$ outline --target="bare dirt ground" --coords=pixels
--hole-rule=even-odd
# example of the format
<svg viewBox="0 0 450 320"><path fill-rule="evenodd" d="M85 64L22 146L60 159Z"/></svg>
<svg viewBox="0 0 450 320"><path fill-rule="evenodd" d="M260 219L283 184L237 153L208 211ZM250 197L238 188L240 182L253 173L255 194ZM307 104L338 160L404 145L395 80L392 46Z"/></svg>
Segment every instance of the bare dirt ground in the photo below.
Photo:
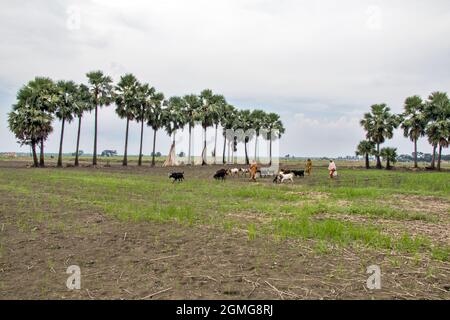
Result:
<svg viewBox="0 0 450 320"><path fill-rule="evenodd" d="M210 226L185 226L174 223L134 222L119 221L100 212L81 210L74 212L63 209L50 211L52 224L45 220L38 222L31 215L33 207L17 209L17 195L1 193L0 198L0 235L1 245L0 266L0 299L358 299L450 299L450 264L432 260L419 260L403 255L376 252L362 248L355 249L337 248L327 253L320 253L315 249L315 242L291 240L277 241L265 238L248 240L247 235ZM374 264L380 265L382 272L382 290L369 290L366 286L366 268ZM68 265L79 265L81 269L81 290L70 291L66 287ZM166 174L167 168L158 168L150 173L148 168L124 168L116 166L102 170L122 170L139 174ZM196 167L183 169L189 175L194 169L197 174L208 176L215 168L203 169ZM69 170L100 170L93 168L69 168ZM12 164L7 165L24 168L24 163ZM48 206L43 198L42 207ZM0 161L0 169L6 165Z"/></svg>

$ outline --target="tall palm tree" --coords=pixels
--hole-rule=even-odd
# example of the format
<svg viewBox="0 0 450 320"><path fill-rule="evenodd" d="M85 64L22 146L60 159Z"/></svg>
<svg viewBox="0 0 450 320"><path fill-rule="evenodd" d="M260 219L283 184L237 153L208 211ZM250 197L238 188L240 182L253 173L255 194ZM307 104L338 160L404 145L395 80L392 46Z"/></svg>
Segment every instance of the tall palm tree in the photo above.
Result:
<svg viewBox="0 0 450 320"><path fill-rule="evenodd" d="M90 92L92 98L91 100L93 104L93 109L95 109L95 121L94 136L93 165L97 165L97 150L98 112L98 108L104 106L108 106L112 103L113 99L112 92L112 79L108 76L104 75L102 71L93 71L86 74L88 80Z"/></svg>
<svg viewBox="0 0 450 320"><path fill-rule="evenodd" d="M212 107L211 111L212 115L212 120L213 124L215 127L215 133L214 148L213 152L214 158L214 164L216 164L216 160L217 156L216 152L217 148L217 142L218 126L220 123L223 116L223 114L227 105L227 103L223 95L213 95L212 100Z"/></svg>
<svg viewBox="0 0 450 320"><path fill-rule="evenodd" d="M168 157L164 165L170 166L175 164L175 152L176 134L177 130L182 129L187 122L183 111L185 108L185 101L180 97L175 96L170 98L169 97L168 106L163 112L163 119L164 127L166 131L169 136L173 137L172 144L169 152Z"/></svg>
<svg viewBox="0 0 450 320"><path fill-rule="evenodd" d="M214 121L214 95L211 89L205 89L200 93L201 106L198 112L198 118L204 131L204 140L202 152L202 165L206 165L207 152L206 148L207 142L207 128L213 125Z"/></svg>
<svg viewBox="0 0 450 320"><path fill-rule="evenodd" d="M78 124L77 137L75 157L75 161L74 165L79 167L79 147L80 141L81 125L83 114L87 111L91 111L93 107L92 98L88 87L81 83L78 87L76 98L73 107L73 113L78 119Z"/></svg>
<svg viewBox="0 0 450 320"><path fill-rule="evenodd" d="M258 161L258 141L260 134L260 132L264 124L264 120L266 116L266 114L263 110L259 110L257 109L252 111L251 116L253 128L255 131L255 140L254 161Z"/></svg>
<svg viewBox="0 0 450 320"><path fill-rule="evenodd" d="M371 141L367 140L363 140L358 144L356 152L356 155L365 157L365 165L366 169L370 169L369 159L369 155L375 154L376 152L375 147L375 143Z"/></svg>
<svg viewBox="0 0 450 320"><path fill-rule="evenodd" d="M234 138L227 135L227 131L230 132L233 128L234 120L236 117L237 110L231 105L227 104L224 108L222 114L221 121L220 123L223 129L223 136L224 140L223 149L223 156L222 163L225 164L226 162L225 156L227 140L232 139Z"/></svg>
<svg viewBox="0 0 450 320"><path fill-rule="evenodd" d="M142 160L143 152L142 154L143 142L143 138L144 122L146 119L148 113L152 107L153 100L152 100L155 93L155 88L151 87L147 84L145 84L138 87L138 92L137 96L138 102L138 107L136 110L135 119L141 124L140 139L140 144L138 166L142 166Z"/></svg>
<svg viewBox="0 0 450 320"><path fill-rule="evenodd" d="M390 112L390 108L385 105L387 104L376 104L371 106L371 112L364 114L364 118L360 122L361 126L366 130L366 138L376 143L376 157L377 161L376 168L379 169L382 167L380 157L380 144L384 143L386 139L392 139L394 129L398 127L401 118Z"/></svg>
<svg viewBox="0 0 450 320"><path fill-rule="evenodd" d="M433 147L433 151L431 165L432 168L435 168L435 160L436 150L441 141L441 135L445 135L445 123L450 116L450 102L448 97L446 93L442 92L433 92L428 98L427 102L425 104L425 116L428 124L426 128L426 135L428 136L428 140ZM438 160L438 167L440 170L440 160ZM440 124L436 123L440 121ZM441 144L445 146L445 143ZM441 157L438 155L439 159ZM445 136L443 141L444 143Z"/></svg>
<svg viewBox="0 0 450 320"><path fill-rule="evenodd" d="M147 110L146 115L147 125L152 127L153 131L153 140L152 157L152 161L151 166L154 167L155 165L155 159L156 137L157 131L164 126L164 120L163 113L167 104L167 102L164 97L164 93L158 92L153 95L151 99L151 107Z"/></svg>
<svg viewBox="0 0 450 320"><path fill-rule="evenodd" d="M252 126L251 111L249 110L240 110L238 113L236 125L236 129L241 130L242 130L243 135L240 140L244 143L245 159L245 161L247 165L249 164L249 160L247 148L247 145L250 140L253 136L254 135L254 131Z"/></svg>
<svg viewBox="0 0 450 320"><path fill-rule="evenodd" d="M450 114L448 119L437 120L433 122L427 126L427 132L428 138L430 143L439 147L438 150L437 169L440 170L441 168L441 164L442 148L445 148L449 146L450 136Z"/></svg>
<svg viewBox="0 0 450 320"><path fill-rule="evenodd" d="M127 74L122 76L116 87L115 100L116 108L116 112L120 118L126 119L126 125L125 142L123 162L123 166L127 166L127 152L128 142L129 122L133 120L136 114L136 112L139 106L138 93L138 89L140 85L135 76L131 74Z"/></svg>
<svg viewBox="0 0 450 320"><path fill-rule="evenodd" d="M196 120L197 122L198 113L201 107L201 102L200 97L194 94L189 94L191 95L185 95L183 98L185 102L186 109L185 110L185 116L188 126L189 133L188 160L188 164L190 165L192 164L192 160L191 149L192 141L191 136L192 130L195 126Z"/></svg>
<svg viewBox="0 0 450 320"><path fill-rule="evenodd" d="M51 125L53 118L51 114L35 108L30 107L28 104L21 104L19 103L13 106L13 110L8 115L8 126L20 143L22 145L30 145L32 150L34 168L39 166L39 164L36 150L36 146L40 141L45 140L52 131L52 125Z"/></svg>
<svg viewBox="0 0 450 320"><path fill-rule="evenodd" d="M78 92L78 88L76 84L72 81L62 81L58 81L56 85L58 90L58 98L57 107L55 113L56 117L61 121L61 130L59 150L57 164L58 167L62 167L62 153L64 133L65 124L66 120L69 124L73 119L73 115L75 108Z"/></svg>
<svg viewBox="0 0 450 320"><path fill-rule="evenodd" d="M386 169L389 170L392 168L390 164L393 163L394 165L397 159L397 148L393 148L387 147L382 149L381 148L380 154L386 162Z"/></svg>
<svg viewBox="0 0 450 320"><path fill-rule="evenodd" d="M406 99L404 105L404 112L402 116L403 120L400 127L404 130L404 135L407 139L409 137L414 144L414 167L417 168L418 167L417 160L417 142L419 138L425 134L425 128L427 123L426 118L424 112L424 105L422 100L420 96L415 95Z"/></svg>
<svg viewBox="0 0 450 320"><path fill-rule="evenodd" d="M272 141L273 141L282 137L281 136L285 131L285 129L279 115L275 113L268 113L265 118L264 121L263 128L266 132L263 136L263 138L269 141L269 165L272 165Z"/></svg>
<svg viewBox="0 0 450 320"><path fill-rule="evenodd" d="M53 119L52 115L56 108L58 98L56 86L50 78L42 77L34 77L36 78L30 81L20 89L17 95L18 107L27 107L42 111L43 113L47 113L49 117L42 115L45 118L49 118ZM45 122L45 126L42 127L42 132L39 143L40 145L40 156L39 165L43 167L45 166L44 153L44 142L47 138L49 134L53 129L50 123Z"/></svg>

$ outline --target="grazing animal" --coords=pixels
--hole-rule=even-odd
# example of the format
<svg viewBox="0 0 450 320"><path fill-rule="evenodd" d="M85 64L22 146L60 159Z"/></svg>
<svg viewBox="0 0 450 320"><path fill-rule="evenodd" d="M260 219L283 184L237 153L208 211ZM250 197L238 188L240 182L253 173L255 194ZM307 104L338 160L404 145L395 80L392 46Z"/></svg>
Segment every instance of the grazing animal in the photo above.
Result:
<svg viewBox="0 0 450 320"><path fill-rule="evenodd" d="M173 179L173 184L175 181L179 181L180 182L184 180L184 172L174 172L170 174L169 173L169 178Z"/></svg>
<svg viewBox="0 0 450 320"><path fill-rule="evenodd" d="M219 180L223 180L221 181L225 180L225 178L227 174L227 170L225 169L221 169L219 170L215 173L213 177L215 178L213 179Z"/></svg>
<svg viewBox="0 0 450 320"><path fill-rule="evenodd" d="M278 176L279 182L282 183L286 181L291 181L292 183L294 182L293 177L294 179L294 173L286 173L280 172Z"/></svg>
<svg viewBox="0 0 450 320"><path fill-rule="evenodd" d="M293 173L295 177L296 176L304 176L305 174L305 170L289 170L283 169L279 171L285 174L288 174Z"/></svg>
<svg viewBox="0 0 450 320"><path fill-rule="evenodd" d="M233 169L229 169L229 175L233 175L232 176L238 175L239 176L240 169L238 168L231 168Z"/></svg>
<svg viewBox="0 0 450 320"><path fill-rule="evenodd" d="M294 173L295 177L296 176L304 177L305 175L305 170L293 170L290 172Z"/></svg>
<svg viewBox="0 0 450 320"><path fill-rule="evenodd" d="M245 178L246 174L249 174L250 176L250 169L246 168L241 168L239 169L243 174Z"/></svg>

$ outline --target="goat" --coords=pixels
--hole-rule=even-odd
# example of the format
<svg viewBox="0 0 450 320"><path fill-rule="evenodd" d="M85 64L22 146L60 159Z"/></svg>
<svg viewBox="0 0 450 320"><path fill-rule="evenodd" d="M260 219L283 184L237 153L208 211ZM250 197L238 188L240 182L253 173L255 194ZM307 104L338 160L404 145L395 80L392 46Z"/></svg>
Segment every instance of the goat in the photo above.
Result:
<svg viewBox="0 0 450 320"><path fill-rule="evenodd" d="M221 179L222 181L226 179L225 178L227 174L227 170L225 169L221 169L219 170L215 173L213 177L217 180Z"/></svg>
<svg viewBox="0 0 450 320"><path fill-rule="evenodd" d="M284 173L283 171L279 171L281 172L274 178L273 182L276 183L282 183L286 181L291 181L292 183L294 182L293 177L294 179L294 173L290 172L291 173Z"/></svg>
<svg viewBox="0 0 450 320"><path fill-rule="evenodd" d="M235 176L236 175L240 176L239 175L240 169L238 168L233 168L228 170L229 175Z"/></svg>
<svg viewBox="0 0 450 320"><path fill-rule="evenodd" d="M171 172L173 173L169 174L169 178L172 178L173 180L173 184L175 181L179 181L180 182L184 180L184 172Z"/></svg>

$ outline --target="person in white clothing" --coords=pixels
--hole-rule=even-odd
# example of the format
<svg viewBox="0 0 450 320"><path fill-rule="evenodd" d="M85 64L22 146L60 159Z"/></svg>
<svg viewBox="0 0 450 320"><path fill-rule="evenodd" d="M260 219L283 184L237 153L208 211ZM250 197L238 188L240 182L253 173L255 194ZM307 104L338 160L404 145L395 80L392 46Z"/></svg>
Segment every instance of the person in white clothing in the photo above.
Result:
<svg viewBox="0 0 450 320"><path fill-rule="evenodd" d="M333 160L330 160L330 163L328 167L330 179L331 178L332 180L337 173L336 165Z"/></svg>

